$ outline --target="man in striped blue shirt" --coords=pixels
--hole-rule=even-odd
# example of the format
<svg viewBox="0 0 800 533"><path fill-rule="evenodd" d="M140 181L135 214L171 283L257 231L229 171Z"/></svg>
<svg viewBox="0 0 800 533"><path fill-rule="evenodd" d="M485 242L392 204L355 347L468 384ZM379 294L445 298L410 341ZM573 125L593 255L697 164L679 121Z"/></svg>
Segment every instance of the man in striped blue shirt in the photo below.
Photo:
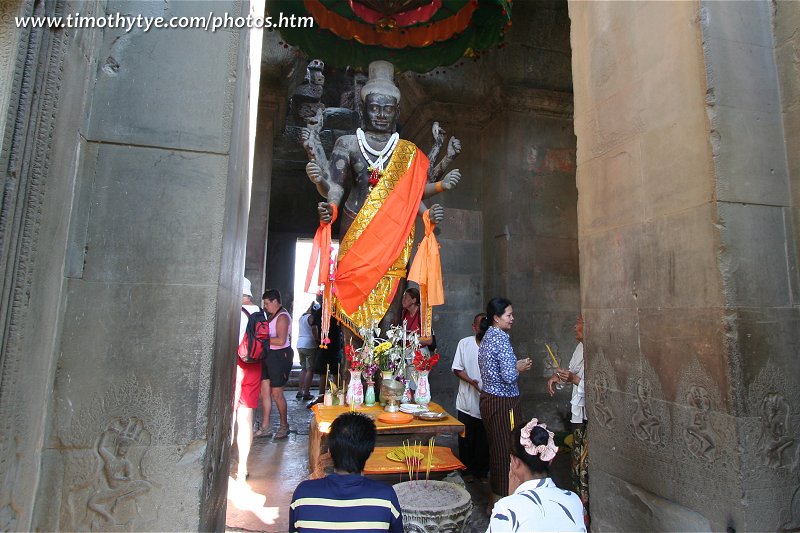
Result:
<svg viewBox="0 0 800 533"><path fill-rule="evenodd" d="M359 413L344 413L333 421L327 441L334 466L334 473L322 479L304 481L296 488L290 505L289 532L312 533L333 531L382 532L403 532L403 522L397 495L392 487L366 478L360 474L374 448L376 440L376 427L371 419Z"/></svg>

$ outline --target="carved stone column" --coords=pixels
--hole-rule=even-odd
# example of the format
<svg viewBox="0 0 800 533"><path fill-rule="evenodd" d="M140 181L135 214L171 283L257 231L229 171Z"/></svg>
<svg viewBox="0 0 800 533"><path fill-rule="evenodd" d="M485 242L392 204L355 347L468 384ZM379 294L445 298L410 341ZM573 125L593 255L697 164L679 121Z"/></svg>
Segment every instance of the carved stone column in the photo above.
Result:
<svg viewBox="0 0 800 533"><path fill-rule="evenodd" d="M243 267L247 201L247 44L237 29L213 32L185 29L106 28L102 30L60 28L17 32L8 106L3 105L2 168L4 188L0 233L3 272L0 311L2 334L0 398L0 530L217 530L224 527L233 371L231 355L234 348ZM208 16L205 2L2 2L22 14L39 16L140 14L151 17ZM230 16L247 15L247 2L226 3Z"/></svg>
<svg viewBox="0 0 800 533"><path fill-rule="evenodd" d="M798 335L800 330L796 237L793 229L790 190L775 59L772 6L761 2L720 2L643 3L630 10L620 4L571 2L570 7L575 91L582 299L586 322L586 382L590 451L590 499L594 530L777 530L798 525L798 413L800 406ZM785 37L797 32L797 16L784 29Z"/></svg>

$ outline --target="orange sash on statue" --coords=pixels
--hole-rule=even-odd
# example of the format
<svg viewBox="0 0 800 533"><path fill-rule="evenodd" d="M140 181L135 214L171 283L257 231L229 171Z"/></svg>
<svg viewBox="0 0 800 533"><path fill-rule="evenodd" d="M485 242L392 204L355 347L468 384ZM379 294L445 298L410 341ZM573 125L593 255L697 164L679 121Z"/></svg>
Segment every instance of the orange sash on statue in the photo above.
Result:
<svg viewBox="0 0 800 533"><path fill-rule="evenodd" d="M384 277L391 274L395 278L403 277L393 270L402 269L404 275L405 263L401 266L396 264L406 249L410 252L409 236L413 239L414 224L427 180L428 158L411 142L400 140L379 182L372 190L341 243L334 287L336 306L349 316L345 317L337 308L334 314L352 329L371 325L364 319L355 321L352 316L365 303ZM392 283L389 292L380 296L385 302L384 314L396 290L396 283Z"/></svg>

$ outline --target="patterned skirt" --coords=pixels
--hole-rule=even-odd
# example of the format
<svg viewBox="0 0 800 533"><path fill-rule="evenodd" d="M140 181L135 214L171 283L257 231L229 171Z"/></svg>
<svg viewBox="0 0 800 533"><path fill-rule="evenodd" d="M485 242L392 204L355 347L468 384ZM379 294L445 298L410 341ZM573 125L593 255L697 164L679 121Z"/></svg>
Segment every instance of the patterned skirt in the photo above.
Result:
<svg viewBox="0 0 800 533"><path fill-rule="evenodd" d="M519 409L520 397L504 397L482 392L480 396L480 406L481 418L485 427L489 446L490 460L490 483L492 492L503 497L508 495L511 434L511 419L510 412L513 411L513 419L516 424L525 422Z"/></svg>
<svg viewBox="0 0 800 533"><path fill-rule="evenodd" d="M584 507L584 518L588 527L589 522L589 496L588 473L588 444L586 423L582 424L575 424L573 431L572 466L572 478L574 491L580 498Z"/></svg>

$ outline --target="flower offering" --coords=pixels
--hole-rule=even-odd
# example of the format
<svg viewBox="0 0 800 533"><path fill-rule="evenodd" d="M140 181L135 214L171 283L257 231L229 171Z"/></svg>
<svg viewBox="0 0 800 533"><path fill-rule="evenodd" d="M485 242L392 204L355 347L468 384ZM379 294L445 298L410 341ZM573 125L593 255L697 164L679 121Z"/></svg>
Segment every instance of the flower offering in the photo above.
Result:
<svg viewBox="0 0 800 533"><path fill-rule="evenodd" d="M416 350L413 361L413 366L420 372L428 372L439 362L439 355L436 351L432 354L426 354L420 350Z"/></svg>

